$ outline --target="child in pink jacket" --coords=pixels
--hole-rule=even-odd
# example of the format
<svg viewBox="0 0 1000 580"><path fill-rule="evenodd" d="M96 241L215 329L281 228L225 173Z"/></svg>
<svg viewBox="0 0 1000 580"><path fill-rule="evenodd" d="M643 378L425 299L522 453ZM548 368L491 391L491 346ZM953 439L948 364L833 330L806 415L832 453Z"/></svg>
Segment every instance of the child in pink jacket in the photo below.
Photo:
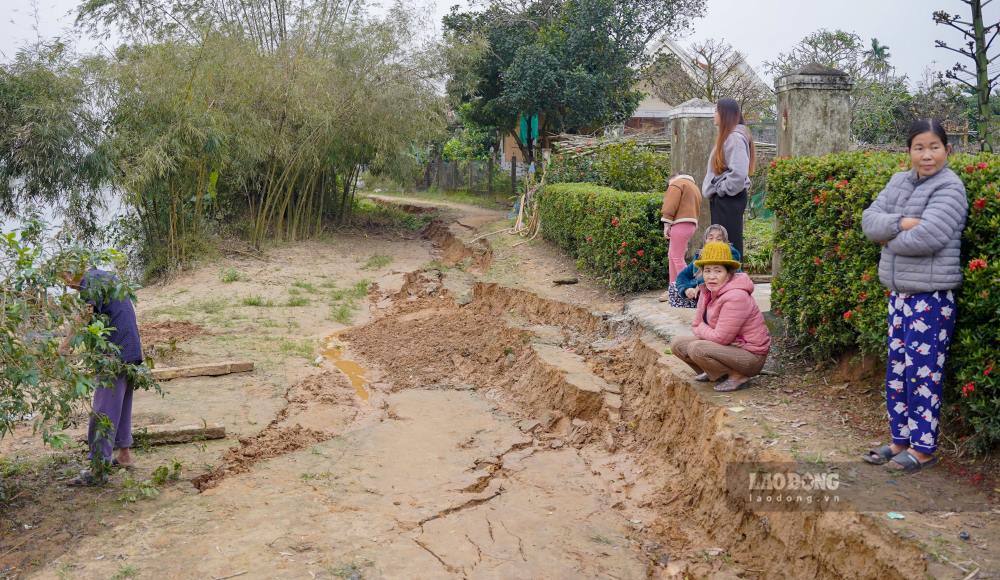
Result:
<svg viewBox="0 0 1000 580"><path fill-rule="evenodd" d="M698 373L696 380L706 382L728 377L714 387L716 391L727 392L745 388L751 378L759 373L765 364L771 341L770 335L761 312L752 296L754 286L748 275L737 271L742 265L733 258L729 245L721 242L711 242L704 247L696 266L702 270L705 282L700 289L695 319L692 325L694 336L676 337L671 344L672 352Z"/></svg>

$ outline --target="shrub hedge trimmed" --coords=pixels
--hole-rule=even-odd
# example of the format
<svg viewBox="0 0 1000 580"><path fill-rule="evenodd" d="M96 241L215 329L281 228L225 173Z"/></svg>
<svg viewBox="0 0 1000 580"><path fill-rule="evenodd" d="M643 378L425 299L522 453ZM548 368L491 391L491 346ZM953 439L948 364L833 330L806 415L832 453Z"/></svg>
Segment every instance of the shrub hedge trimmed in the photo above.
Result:
<svg viewBox="0 0 1000 580"><path fill-rule="evenodd" d="M661 193L640 193L626 192L588 183L557 183L547 185L538 202L543 236L576 258L578 267L591 272L603 280L613 289L624 292L666 287L668 281L667 248L660 223Z"/></svg>
<svg viewBox="0 0 1000 580"><path fill-rule="evenodd" d="M880 245L867 241L861 230L861 214L888 182L893 173L909 168L906 154L855 152L820 157L783 159L771 163L767 204L781 222L775 237L775 248L781 252L782 268L772 287L772 311L784 317L788 334L819 356L834 355L855 346L865 353L885 358L888 291L880 284L877 271ZM1000 358L1000 161L1000 155L952 155L950 165L966 184L969 200L969 217L963 239L964 284L959 288L957 328L949 358L945 399L947 418L971 435L968 442L975 450L984 451L1000 441L1000 367L994 373L994 365Z"/></svg>

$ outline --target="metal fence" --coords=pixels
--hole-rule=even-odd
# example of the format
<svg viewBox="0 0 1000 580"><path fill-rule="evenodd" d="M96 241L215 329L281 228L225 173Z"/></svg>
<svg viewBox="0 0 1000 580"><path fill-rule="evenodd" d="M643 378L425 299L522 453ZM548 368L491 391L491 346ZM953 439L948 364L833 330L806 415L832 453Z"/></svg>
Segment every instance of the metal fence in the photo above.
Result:
<svg viewBox="0 0 1000 580"><path fill-rule="evenodd" d="M437 159L432 161L425 167L422 179L417 185L417 189L425 190L435 188L441 191L465 191L475 194L490 195L516 194L521 191L526 174L525 165L513 159L503 167L492 159L480 160L457 160L453 161Z"/></svg>

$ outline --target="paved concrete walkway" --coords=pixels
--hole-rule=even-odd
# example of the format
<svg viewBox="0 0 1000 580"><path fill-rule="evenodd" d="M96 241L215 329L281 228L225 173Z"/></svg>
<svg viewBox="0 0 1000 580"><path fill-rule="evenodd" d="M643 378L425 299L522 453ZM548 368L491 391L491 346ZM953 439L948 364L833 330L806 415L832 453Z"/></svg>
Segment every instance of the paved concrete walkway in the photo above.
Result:
<svg viewBox="0 0 1000 580"><path fill-rule="evenodd" d="M667 303L657 301L663 291L656 291L638 294L625 303L624 313L635 317L642 326L668 341L675 336L691 334L690 328L695 314L695 309L678 308L670 307ZM755 284L753 295L762 312L770 312L770 302L771 288L770 284Z"/></svg>

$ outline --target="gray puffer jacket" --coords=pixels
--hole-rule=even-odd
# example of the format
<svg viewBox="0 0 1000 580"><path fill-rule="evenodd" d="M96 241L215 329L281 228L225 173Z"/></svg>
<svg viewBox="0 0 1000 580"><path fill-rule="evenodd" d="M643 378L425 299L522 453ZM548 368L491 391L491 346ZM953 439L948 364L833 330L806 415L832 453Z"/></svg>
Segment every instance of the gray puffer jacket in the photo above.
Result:
<svg viewBox="0 0 1000 580"><path fill-rule="evenodd" d="M896 173L874 202L863 213L862 225L865 235L872 241L884 243L879 264L879 278L886 287L896 292L917 293L951 289L961 285L962 271L960 250L961 238L967 215L968 203L964 185L954 172L946 167L932 176L919 178L914 170ZM920 224L910 230L902 231L899 224L903 217L920 218Z"/></svg>

